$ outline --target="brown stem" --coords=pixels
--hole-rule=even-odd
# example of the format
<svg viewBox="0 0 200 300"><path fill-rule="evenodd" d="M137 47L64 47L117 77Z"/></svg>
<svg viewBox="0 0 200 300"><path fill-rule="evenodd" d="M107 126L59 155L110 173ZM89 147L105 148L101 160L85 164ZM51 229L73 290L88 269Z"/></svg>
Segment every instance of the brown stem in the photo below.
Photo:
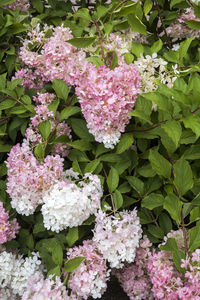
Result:
<svg viewBox="0 0 200 300"><path fill-rule="evenodd" d="M97 21L94 21L95 25L96 26L99 37L100 42L101 52L102 58L104 58L105 57L103 45L103 41L100 29Z"/></svg>
<svg viewBox="0 0 200 300"><path fill-rule="evenodd" d="M182 228L184 240L184 244L185 254L189 253L188 252L187 238L187 234L185 226L183 213L183 209L181 209L181 218Z"/></svg>
<svg viewBox="0 0 200 300"><path fill-rule="evenodd" d="M130 0L125 0L121 2L114 8L114 9L111 14L110 18L112 18L112 16L115 11L116 10L122 5L129 1Z"/></svg>

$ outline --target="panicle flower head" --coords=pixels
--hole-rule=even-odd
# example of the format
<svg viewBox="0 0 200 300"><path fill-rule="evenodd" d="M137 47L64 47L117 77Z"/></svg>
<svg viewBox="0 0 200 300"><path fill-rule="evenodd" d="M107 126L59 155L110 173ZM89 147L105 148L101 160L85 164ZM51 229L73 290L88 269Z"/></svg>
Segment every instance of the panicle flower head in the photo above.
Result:
<svg viewBox="0 0 200 300"><path fill-rule="evenodd" d="M26 13L29 9L30 5L29 0L16 0L16 1L8 5L7 4L7 8L12 10L14 11L18 9L21 11L26 11Z"/></svg>
<svg viewBox="0 0 200 300"><path fill-rule="evenodd" d="M19 214L29 215L33 213L38 205L42 203L43 196L46 190L47 190L62 176L63 168L63 159L59 155L53 156L48 155L45 159L43 163L39 163L35 157L30 149L29 143L25 139L21 147L19 143L13 147L10 152L6 163L8 170L8 176L7 191L11 198L11 203L12 207L16 209Z"/></svg>
<svg viewBox="0 0 200 300"><path fill-rule="evenodd" d="M151 291L152 286L151 281L149 277L147 267L149 258L151 254L150 248L152 244L150 242L145 236L140 242L140 246L136 251L136 255L135 262L129 265L125 265L122 269L113 269L113 273L118 279L124 291L128 296L132 300L153 300L153 295Z"/></svg>
<svg viewBox="0 0 200 300"><path fill-rule="evenodd" d="M76 295L82 299L88 299L91 295L95 299L100 298L105 291L107 287L107 281L109 277L110 270L107 270L106 263L102 256L99 252L94 242L88 240L84 240L82 246L71 248L67 253L67 258L70 259L77 257L85 257L85 259L81 262L80 266L70 273L70 277L68 282L68 286L72 291Z"/></svg>
<svg viewBox="0 0 200 300"><path fill-rule="evenodd" d="M85 174L82 179L79 178L79 174L72 171L73 170L69 170L65 172L64 171L63 180L56 183L51 189L47 191L43 198L44 205L42 207L42 212L44 220L44 226L48 229L58 232L67 228L81 225L90 215L95 213L100 206L100 200L103 194L100 181L97 175L93 175L89 173Z"/></svg>
<svg viewBox="0 0 200 300"><path fill-rule="evenodd" d="M36 276L30 278L27 285L25 292L22 297L22 300L48 300L69 300L71 299L65 287L57 276L55 281L51 278L54 276L50 275L46 280L41 274L37 273Z"/></svg>
<svg viewBox="0 0 200 300"><path fill-rule="evenodd" d="M105 147L109 148L113 148L118 142L122 132L124 132L126 126L129 122L130 117L128 115L134 106L138 90L140 86L140 78L138 74L137 67L133 64L126 65L125 63L113 70L111 70L105 66L101 66L97 68L91 65L88 68L87 76L77 84L76 93L79 99L82 111L83 114L87 122L87 126L91 134L93 134L97 142L103 142Z"/></svg>
<svg viewBox="0 0 200 300"><path fill-rule="evenodd" d="M114 215L106 216L106 212L99 211L96 217L96 222L94 230L94 235L93 239L95 243L96 242L98 250L102 253L104 258L108 260L112 268L122 268L125 263L130 263L134 262L136 254L136 248L139 247L139 241L142 235L142 231L139 219L137 215L136 208L132 211L123 211Z"/></svg>
<svg viewBox="0 0 200 300"><path fill-rule="evenodd" d="M37 274L37 272L41 273L43 269L43 266L41 265L41 261L38 254L33 252L32 256L24 258L15 254L4 251L3 250L0 254L0 289L3 288L8 289L10 290L12 294L22 296L24 292L27 285L28 280L33 277L33 275Z"/></svg>
<svg viewBox="0 0 200 300"><path fill-rule="evenodd" d="M2 244L15 238L17 233L19 232L19 225L16 219L9 221L9 216L8 212L6 212L3 206L3 204L0 200L0 244Z"/></svg>
<svg viewBox="0 0 200 300"><path fill-rule="evenodd" d="M12 78L12 80L19 78L23 79L22 80L21 85L26 89L39 89L43 88L44 84L37 74L35 74L35 72L30 69L23 68L15 72L15 74Z"/></svg>
<svg viewBox="0 0 200 300"><path fill-rule="evenodd" d="M43 32L38 25L36 27L33 31L29 33L29 39L25 40L23 45L20 50L20 58L25 64L31 68L35 67L35 73L41 77L42 81L46 82L51 81L56 78L64 80L67 84L74 85L79 79L81 74L84 73L86 67L88 63L86 59L86 55L83 50L79 50L75 47L68 43L67 41L73 38L72 34L69 28L63 26L55 27L56 28L45 26ZM37 41L37 46L42 50L38 53L30 50L29 44ZM52 30L52 34L50 37L46 37L48 29Z"/></svg>

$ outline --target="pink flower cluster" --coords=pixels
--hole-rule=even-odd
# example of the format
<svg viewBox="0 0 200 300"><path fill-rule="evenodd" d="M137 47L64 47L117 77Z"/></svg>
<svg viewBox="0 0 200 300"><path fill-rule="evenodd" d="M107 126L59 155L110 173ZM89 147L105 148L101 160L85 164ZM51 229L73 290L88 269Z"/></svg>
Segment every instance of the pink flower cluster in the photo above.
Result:
<svg viewBox="0 0 200 300"><path fill-rule="evenodd" d="M17 71L12 79L13 80L19 78L23 79L21 83L25 89L30 89L34 88L35 89L39 89L43 88L44 84L38 75L36 75L36 73L30 69L22 68L22 69Z"/></svg>
<svg viewBox="0 0 200 300"><path fill-rule="evenodd" d="M127 116L131 111L134 106L139 86L140 88L140 78L138 74L137 67L133 64L126 65L125 63L113 70L111 70L105 66L96 67L91 65L88 70L86 80L80 80L76 88L76 93L80 101L82 112L87 122L87 126L89 130L94 136L96 141L103 142L105 147L109 148L113 148L118 142L122 132L124 132L126 126L129 121L130 117Z"/></svg>
<svg viewBox="0 0 200 300"><path fill-rule="evenodd" d="M95 224L93 240L96 244L98 249L103 256L110 264L111 268L122 268L125 263L130 263L134 262L136 254L136 250L139 246L139 241L142 235L142 231L139 219L137 215L137 210L135 209L132 211L124 211L117 213L114 217L113 215L107 216L105 212L99 211L96 215L96 224Z"/></svg>
<svg viewBox="0 0 200 300"><path fill-rule="evenodd" d="M51 125L51 132L55 131L56 129L56 137L58 137L62 135L67 135L71 140L71 134L70 136L71 130L66 122L59 122L57 121L55 116L54 116L53 112L49 111L48 105L52 102L56 95L48 93L43 93L45 94L37 94L39 95L33 97L34 101L38 104L35 109L36 113L34 117L31 118L31 122L25 133L25 136L29 142L31 142L34 146L42 142L42 137L39 131L38 126L42 121L49 120ZM58 154L64 157L68 155L70 146L62 144L58 143L59 144L55 144L51 152L53 154Z"/></svg>
<svg viewBox="0 0 200 300"><path fill-rule="evenodd" d="M8 5L7 6L8 9L14 10L14 11L18 9L22 11L28 11L30 6L29 0L16 0L16 1Z"/></svg>
<svg viewBox="0 0 200 300"><path fill-rule="evenodd" d="M77 257L85 257L85 259L81 262L80 266L70 273L70 277L68 282L68 286L72 291L76 295L82 299L87 300L91 295L95 299L100 298L105 291L107 286L107 280L109 279L109 275L110 271L106 268L106 262L98 251L96 245L92 241L84 240L82 246L71 248L67 253L67 258L70 259Z"/></svg>
<svg viewBox="0 0 200 300"><path fill-rule="evenodd" d="M43 195L45 191L61 177L63 170L63 159L59 155L53 156L48 155L45 159L43 163L39 163L33 154L26 139L21 146L18 144L13 147L10 152L6 163L8 170L8 176L7 191L10 196L12 200L11 203L12 207L16 209L18 213L28 215L32 214L35 210L38 205L42 203Z"/></svg>
<svg viewBox="0 0 200 300"><path fill-rule="evenodd" d="M84 51L78 49L67 42L69 40L73 38L70 29L62 26L58 27L52 28L45 27L44 31L40 31L37 26L33 31L29 33L29 40L25 40L23 46L20 50L20 57L23 62L29 67L35 69L34 74L40 76L41 80L45 82L52 81L56 78L63 79L67 84L74 85L78 80L81 75L81 73L85 71L85 68L88 64L85 58L86 55ZM29 44L36 41L38 49L41 49L40 52L34 52L29 49ZM48 29L52 31L52 36L47 38L44 36Z"/></svg>
<svg viewBox="0 0 200 300"><path fill-rule="evenodd" d="M3 204L0 200L0 244L2 244L15 238L17 233L19 232L19 225L16 219L9 221L9 216L8 212L6 212L3 206Z"/></svg>
<svg viewBox="0 0 200 300"><path fill-rule="evenodd" d="M127 265L122 269L113 269L113 273L118 279L123 289L130 299L131 300L149 300L153 299L153 295L151 290L152 286L147 270L148 260L151 255L150 247L153 246L147 238L143 238L140 242L140 247L136 251L136 256L134 264Z"/></svg>
<svg viewBox="0 0 200 300"><path fill-rule="evenodd" d="M173 41L175 41L179 39L190 38L188 37L194 36L199 37L200 35L200 30L197 30L189 28L185 22L185 21L189 20L200 21L200 19L195 16L193 8L187 8L178 18L176 21L169 26L168 26L166 30L168 35L173 38Z"/></svg>
<svg viewBox="0 0 200 300"><path fill-rule="evenodd" d="M74 295L72 299L72 297L68 296L68 292L65 287L57 276L55 282L52 278L52 275L45 279L42 275L38 273L28 281L27 287L25 292L22 297L22 300L34 300L38 299L59 300L78 300Z"/></svg>

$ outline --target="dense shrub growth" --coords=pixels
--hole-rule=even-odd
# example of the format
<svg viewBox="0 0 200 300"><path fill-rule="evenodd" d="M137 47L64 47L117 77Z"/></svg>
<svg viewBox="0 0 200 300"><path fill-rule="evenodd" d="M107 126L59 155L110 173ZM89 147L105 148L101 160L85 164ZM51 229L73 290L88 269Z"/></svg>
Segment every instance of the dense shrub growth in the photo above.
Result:
<svg viewBox="0 0 200 300"><path fill-rule="evenodd" d="M200 11L199 1L171 0L113 1L0 0L0 177L0 300L37 300L41 299L66 300L96 299L102 297L111 278L116 278L130 299L200 299L200 134L200 67L199 63Z"/></svg>

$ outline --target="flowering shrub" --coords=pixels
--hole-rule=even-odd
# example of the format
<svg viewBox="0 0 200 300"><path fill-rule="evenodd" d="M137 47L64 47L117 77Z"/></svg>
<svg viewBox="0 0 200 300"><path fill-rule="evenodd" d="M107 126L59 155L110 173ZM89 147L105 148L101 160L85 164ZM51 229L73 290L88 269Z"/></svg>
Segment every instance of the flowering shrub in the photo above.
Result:
<svg viewBox="0 0 200 300"><path fill-rule="evenodd" d="M130 1L106 0L88 1L34 0L25 1L1 0L0 7L0 137L0 299L6 300L47 299L77 300L104 297L110 280L119 284L130 299L182 299L200 299L200 253L200 196L199 166L200 154L200 74L199 59L200 13L199 1L164 1L158 0Z"/></svg>

